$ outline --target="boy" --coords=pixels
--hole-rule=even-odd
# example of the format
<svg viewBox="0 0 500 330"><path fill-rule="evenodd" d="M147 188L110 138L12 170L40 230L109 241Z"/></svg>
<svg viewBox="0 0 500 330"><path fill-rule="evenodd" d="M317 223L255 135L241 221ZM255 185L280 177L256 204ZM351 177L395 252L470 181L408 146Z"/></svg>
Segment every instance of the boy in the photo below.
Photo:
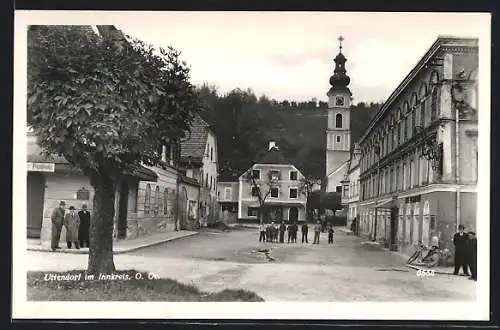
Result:
<svg viewBox="0 0 500 330"><path fill-rule="evenodd" d="M333 226L330 226L329 230L328 231L328 244L333 244L333 237L334 231Z"/></svg>

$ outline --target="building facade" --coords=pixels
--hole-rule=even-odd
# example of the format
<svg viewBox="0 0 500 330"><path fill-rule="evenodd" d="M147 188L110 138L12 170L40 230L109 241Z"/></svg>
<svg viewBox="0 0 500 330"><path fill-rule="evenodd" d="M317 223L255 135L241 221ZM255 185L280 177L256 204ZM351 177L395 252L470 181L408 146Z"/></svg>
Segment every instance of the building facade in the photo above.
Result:
<svg viewBox="0 0 500 330"><path fill-rule="evenodd" d="M350 117L352 94L348 87L351 79L346 74L345 64L347 60L342 51L342 37L338 38L340 42L339 53L334 59L335 65L334 73L330 78L331 87L327 94L328 98L328 121L326 135L327 139L326 146L326 164L327 192L336 192L341 193L342 187L341 181L343 180L347 170L347 165L350 156L351 140Z"/></svg>
<svg viewBox="0 0 500 330"><path fill-rule="evenodd" d="M476 222L477 163L478 159L477 132L478 109L477 96L478 40L474 39L447 37L439 37L416 65L393 92L373 119L359 142L361 150L360 173L361 192L359 209L361 233L374 239L383 241L392 248L407 251L413 250L420 242L427 245L432 237L438 237L441 248L449 248L453 252L451 239L459 224L465 225L468 230L474 230Z"/></svg>
<svg viewBox="0 0 500 330"><path fill-rule="evenodd" d="M178 230L177 215L177 204L178 196L176 159L174 151L170 156L164 153L162 157L163 161L159 166L154 167L138 166L121 181L117 186L115 194L114 239L131 239L160 232ZM41 155L41 149L37 143L35 134L28 129L27 138L27 238L39 239L44 244L50 241L51 233L51 213L63 199L68 207L72 205L78 210L85 203L92 212L94 190L88 178L80 171L73 168L64 158L55 156L47 157ZM65 230L63 229L61 240L65 240ZM174 145L171 150L180 149Z"/></svg>
<svg viewBox="0 0 500 330"><path fill-rule="evenodd" d="M218 198L217 198L220 208L220 220L226 223L236 222L238 217L239 183L237 182L218 182Z"/></svg>
<svg viewBox="0 0 500 330"><path fill-rule="evenodd" d="M238 219L243 220L248 220L259 221L259 211L258 188L261 192L261 197L267 196L265 199L264 221L272 221L279 222L283 221L294 223L306 220L306 194L303 189L302 182L304 175L292 164L286 159L274 142L271 142L268 151L264 157L247 171L239 177L238 208ZM256 184L253 184L248 178L249 172L255 179Z"/></svg>
<svg viewBox="0 0 500 330"><path fill-rule="evenodd" d="M360 178L359 180L360 173L360 169L359 165L360 157L361 152L358 144L356 144L351 155L351 159L349 161L348 169L345 178L342 183L343 184L341 203L346 208L347 225L349 228L354 218L360 219L359 218L358 212L359 208Z"/></svg>
<svg viewBox="0 0 500 330"><path fill-rule="evenodd" d="M210 223L214 223L218 220L219 212L219 207L217 201L218 165L217 154L217 140L215 132L212 126L210 125L197 114L192 124L189 136L185 141L181 142L181 165L185 170L185 175L190 178L197 180L200 186L199 192L198 211L199 221L201 226L206 226Z"/></svg>

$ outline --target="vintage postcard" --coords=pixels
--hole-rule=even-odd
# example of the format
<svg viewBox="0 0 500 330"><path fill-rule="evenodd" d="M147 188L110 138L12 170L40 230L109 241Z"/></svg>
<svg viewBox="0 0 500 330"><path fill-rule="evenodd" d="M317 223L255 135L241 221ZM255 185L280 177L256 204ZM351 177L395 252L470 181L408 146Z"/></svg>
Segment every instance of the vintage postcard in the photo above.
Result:
<svg viewBox="0 0 500 330"><path fill-rule="evenodd" d="M15 11L15 52L13 232L13 318L298 319L406 320L489 320L489 284L490 15L483 13L276 12Z"/></svg>

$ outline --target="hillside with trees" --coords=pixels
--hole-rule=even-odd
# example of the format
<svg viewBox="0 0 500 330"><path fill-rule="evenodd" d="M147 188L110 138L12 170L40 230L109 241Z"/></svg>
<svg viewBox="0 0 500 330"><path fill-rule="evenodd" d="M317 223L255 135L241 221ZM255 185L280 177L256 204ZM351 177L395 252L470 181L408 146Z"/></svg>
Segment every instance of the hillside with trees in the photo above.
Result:
<svg viewBox="0 0 500 330"><path fill-rule="evenodd" d="M286 157L306 175L321 178L325 176L325 159L327 116L327 103L313 100L305 102L290 102L286 100L279 102L263 96L258 97L250 90L235 89L224 95L220 95L214 87L205 85L198 88L198 93L204 104L203 118L212 125L217 134L219 167L220 174L219 181L233 181L266 153L269 141L275 141ZM362 102L352 106L351 120L352 138L353 143L360 138L372 117L377 112L381 105L376 103L366 104Z"/></svg>

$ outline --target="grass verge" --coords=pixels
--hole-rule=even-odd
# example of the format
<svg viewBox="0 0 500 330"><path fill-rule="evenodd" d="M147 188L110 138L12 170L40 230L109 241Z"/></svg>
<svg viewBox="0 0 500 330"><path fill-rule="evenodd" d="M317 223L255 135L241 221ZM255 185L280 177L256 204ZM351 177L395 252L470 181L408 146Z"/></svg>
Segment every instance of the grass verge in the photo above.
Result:
<svg viewBox="0 0 500 330"><path fill-rule="evenodd" d="M91 279L86 278L86 271L78 270L64 272L27 272L27 300L32 301L144 301L193 302L209 302L220 301L233 302L237 301L250 302L263 302L262 298L253 292L244 290L232 290L228 289L215 293L202 292L197 287L183 284L169 278L157 278L146 272L131 270L117 271L113 274L120 277L114 280L97 278ZM55 276L67 276L63 279L55 279Z"/></svg>

